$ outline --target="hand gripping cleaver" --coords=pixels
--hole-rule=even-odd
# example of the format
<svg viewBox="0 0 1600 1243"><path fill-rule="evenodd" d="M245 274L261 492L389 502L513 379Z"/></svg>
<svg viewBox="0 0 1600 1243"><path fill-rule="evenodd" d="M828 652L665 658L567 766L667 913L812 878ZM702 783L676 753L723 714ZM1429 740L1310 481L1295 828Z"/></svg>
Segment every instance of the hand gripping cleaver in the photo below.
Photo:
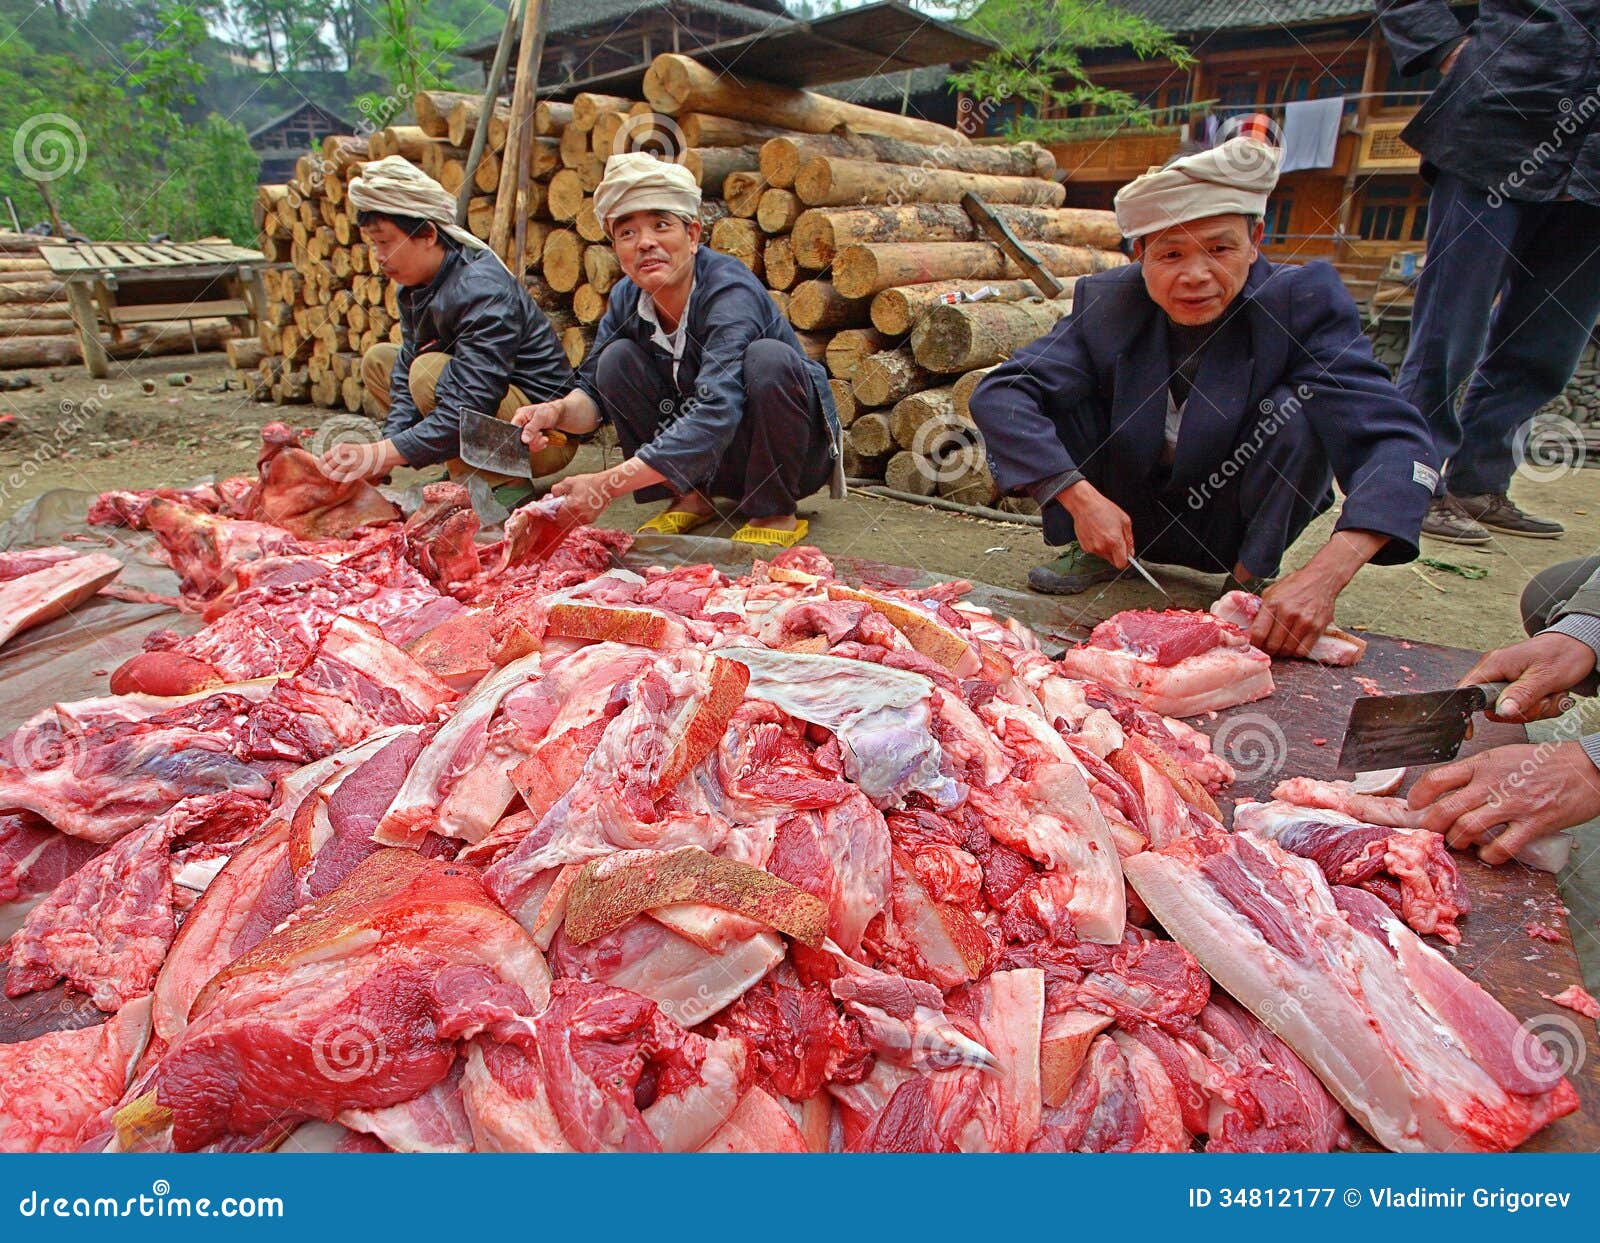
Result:
<svg viewBox="0 0 1600 1243"><path fill-rule="evenodd" d="M529 447L521 439L522 429L508 421L474 410L463 408L459 414L460 458L468 465L477 469L529 480L534 478ZM545 433L551 446L565 444L568 438L556 428Z"/></svg>

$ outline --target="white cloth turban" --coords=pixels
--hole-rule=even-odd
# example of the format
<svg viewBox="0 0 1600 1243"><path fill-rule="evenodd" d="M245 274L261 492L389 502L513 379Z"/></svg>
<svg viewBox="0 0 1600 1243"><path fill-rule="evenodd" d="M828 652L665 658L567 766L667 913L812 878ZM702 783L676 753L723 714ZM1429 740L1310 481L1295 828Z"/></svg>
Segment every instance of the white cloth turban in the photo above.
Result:
<svg viewBox="0 0 1600 1243"><path fill-rule="evenodd" d="M691 220L698 219L702 193L692 173L685 166L661 160L646 152L627 152L609 156L602 180L593 192L595 214L609 236L613 220L628 213L649 210L669 212Z"/></svg>
<svg viewBox="0 0 1600 1243"><path fill-rule="evenodd" d="M485 242L455 223L457 200L434 179L400 156L390 156L365 164L359 176L350 181L347 191L350 202L358 212L369 211L418 218L433 224L439 231L468 248L491 250Z"/></svg>
<svg viewBox="0 0 1600 1243"><path fill-rule="evenodd" d="M1208 150L1180 158L1165 167L1153 168L1122 188L1114 198L1114 208L1121 231L1127 238L1141 237L1178 224L1223 214L1262 215L1278 178L1281 151L1251 138L1236 137Z"/></svg>

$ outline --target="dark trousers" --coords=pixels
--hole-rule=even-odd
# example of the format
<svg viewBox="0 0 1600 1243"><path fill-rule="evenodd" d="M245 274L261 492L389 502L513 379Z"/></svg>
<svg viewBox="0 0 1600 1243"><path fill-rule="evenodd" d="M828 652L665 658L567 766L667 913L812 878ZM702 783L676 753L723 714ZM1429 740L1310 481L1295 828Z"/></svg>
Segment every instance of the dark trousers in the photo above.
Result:
<svg viewBox="0 0 1600 1243"><path fill-rule="evenodd" d="M1548 626L1554 613L1566 606L1576 592L1583 587L1600 567L1600 555L1557 563L1538 573L1526 586L1520 600L1520 608L1525 632L1531 636L1537 634ZM1572 689L1579 694L1592 696L1600 691L1600 671L1592 673Z"/></svg>
<svg viewBox="0 0 1600 1243"><path fill-rule="evenodd" d="M1600 207L1575 202L1531 203L1506 201L1441 171L1431 192L1426 238L1427 256L1417 287L1409 347L1397 384L1430 423L1440 461L1448 462L1440 490L1459 495L1506 492L1515 467L1514 448L1519 429L1569 382L1600 311ZM1457 409L1456 394L1470 376L1469 386Z"/></svg>
<svg viewBox="0 0 1600 1243"><path fill-rule="evenodd" d="M1525 587L1520 603L1523 626L1529 635L1536 634L1548 626L1552 615L1566 604L1600 567L1600 555L1557 563L1538 573Z"/></svg>
<svg viewBox="0 0 1600 1243"><path fill-rule="evenodd" d="M1253 577L1276 576L1284 552L1333 500L1331 469L1303 415L1287 420L1264 436L1249 428L1239 437L1234 450L1203 480L1174 484L1162 471L1144 476L1097 448L1103 420L1087 402L1076 426L1062 429L1063 442L1089 482L1130 515L1137 555L1143 560L1225 574L1241 563ZM1044 511L1046 539L1059 545L1075 538L1071 515L1053 501Z"/></svg>
<svg viewBox="0 0 1600 1243"><path fill-rule="evenodd" d="M777 517L794 514L799 500L818 490L832 474L831 442L822 413L813 409L810 378L801 355L782 341L756 340L748 347L743 361L744 413L732 442L710 477L696 485L707 496L734 499L745 518ZM596 364L596 380L607 416L614 421L625 456L631 457L681 414L689 400L673 383L669 360L659 359L635 341L618 339L605 346ZM658 484L634 493L639 501L666 499L674 493Z"/></svg>

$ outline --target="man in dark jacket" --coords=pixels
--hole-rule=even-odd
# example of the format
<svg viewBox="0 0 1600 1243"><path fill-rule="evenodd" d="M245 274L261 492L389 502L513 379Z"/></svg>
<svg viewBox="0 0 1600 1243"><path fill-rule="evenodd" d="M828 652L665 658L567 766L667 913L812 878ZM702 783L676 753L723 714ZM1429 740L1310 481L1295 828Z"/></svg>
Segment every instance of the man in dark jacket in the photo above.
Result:
<svg viewBox="0 0 1600 1243"><path fill-rule="evenodd" d="M746 522L732 537L742 543L788 547L805 538L808 523L796 515L797 502L833 479L837 495L842 481L838 422L824 368L804 355L797 336L759 281L736 259L700 246L699 189L687 169L643 153L627 153L610 158L594 202L625 275L615 286L574 390L563 397L516 413L530 447L539 448L552 429L581 435L608 418L616 428L626 459L618 468L558 481L551 493L568 498L566 511L575 521L589 521L615 499L630 492L641 500L670 499L669 507L639 528L643 532L680 535L715 518L712 497L732 498Z"/></svg>
<svg viewBox="0 0 1600 1243"><path fill-rule="evenodd" d="M499 259L476 238L453 225L454 200L439 184L397 156L367 165L349 189L359 225L380 270L398 284L402 343L374 345L362 358L362 379L384 414L383 439L356 455L337 445L325 455L324 469L334 476L354 470L373 478L401 465L417 467L446 462L459 474L459 412L466 407L508 419L519 407L563 393L571 386L573 373L547 317ZM565 468L576 450L575 441L548 447L531 461L535 477Z"/></svg>
<svg viewBox="0 0 1600 1243"><path fill-rule="evenodd" d="M1380 21L1396 65L1406 75L1437 68L1445 75L1402 135L1423 156L1423 174L1433 182L1426 229L1426 260L1417 287L1410 342L1399 385L1430 423L1437 451L1448 463L1422 532L1458 543L1487 544L1492 532L1538 538L1559 537L1562 524L1523 512L1507 495L1519 448L1526 443L1533 414L1566 387L1600 310L1600 0L1482 0L1472 26L1464 29L1446 0L1377 0ZM1458 408L1456 393L1471 378Z"/></svg>
<svg viewBox="0 0 1600 1243"><path fill-rule="evenodd" d="M1277 573L1284 551L1331 501L1335 478L1347 496L1334 534L1308 564L1266 589L1251 638L1274 654L1304 654L1332 620L1335 600L1362 564L1403 562L1415 556L1419 524L1437 476L1427 427L1375 361L1351 299L1331 266L1277 266L1259 257L1262 212L1277 175L1278 153L1250 139L1238 138L1138 178L1116 197L1119 225L1135 242L1135 264L1078 280L1071 316L985 377L970 401L999 487L1027 491L1042 504L1046 540L1069 547L1062 558L1029 574L1034 590L1070 594L1123 575L1133 556L1220 573L1255 591Z"/></svg>

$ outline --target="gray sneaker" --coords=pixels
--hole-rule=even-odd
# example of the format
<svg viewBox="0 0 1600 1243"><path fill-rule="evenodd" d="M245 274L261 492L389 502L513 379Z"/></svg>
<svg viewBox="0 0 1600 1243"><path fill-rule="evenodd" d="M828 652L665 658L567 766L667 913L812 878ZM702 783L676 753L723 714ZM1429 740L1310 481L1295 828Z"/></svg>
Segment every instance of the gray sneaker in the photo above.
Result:
<svg viewBox="0 0 1600 1243"><path fill-rule="evenodd" d="M1432 499L1421 526L1422 534L1443 541L1462 545L1481 546L1492 542L1491 534L1462 508L1456 497L1446 496Z"/></svg>
<svg viewBox="0 0 1600 1243"><path fill-rule="evenodd" d="M1555 539L1564 535L1565 529L1561 523L1533 516L1520 509L1506 494L1487 493L1453 497L1461 510L1483 527L1494 532L1538 539Z"/></svg>
<svg viewBox="0 0 1600 1243"><path fill-rule="evenodd" d="M1108 561L1083 550L1077 542L1066 545L1062 556L1051 562L1031 569L1028 576L1030 589L1044 594L1065 595L1078 594L1097 584L1114 581L1133 570L1119 570Z"/></svg>

